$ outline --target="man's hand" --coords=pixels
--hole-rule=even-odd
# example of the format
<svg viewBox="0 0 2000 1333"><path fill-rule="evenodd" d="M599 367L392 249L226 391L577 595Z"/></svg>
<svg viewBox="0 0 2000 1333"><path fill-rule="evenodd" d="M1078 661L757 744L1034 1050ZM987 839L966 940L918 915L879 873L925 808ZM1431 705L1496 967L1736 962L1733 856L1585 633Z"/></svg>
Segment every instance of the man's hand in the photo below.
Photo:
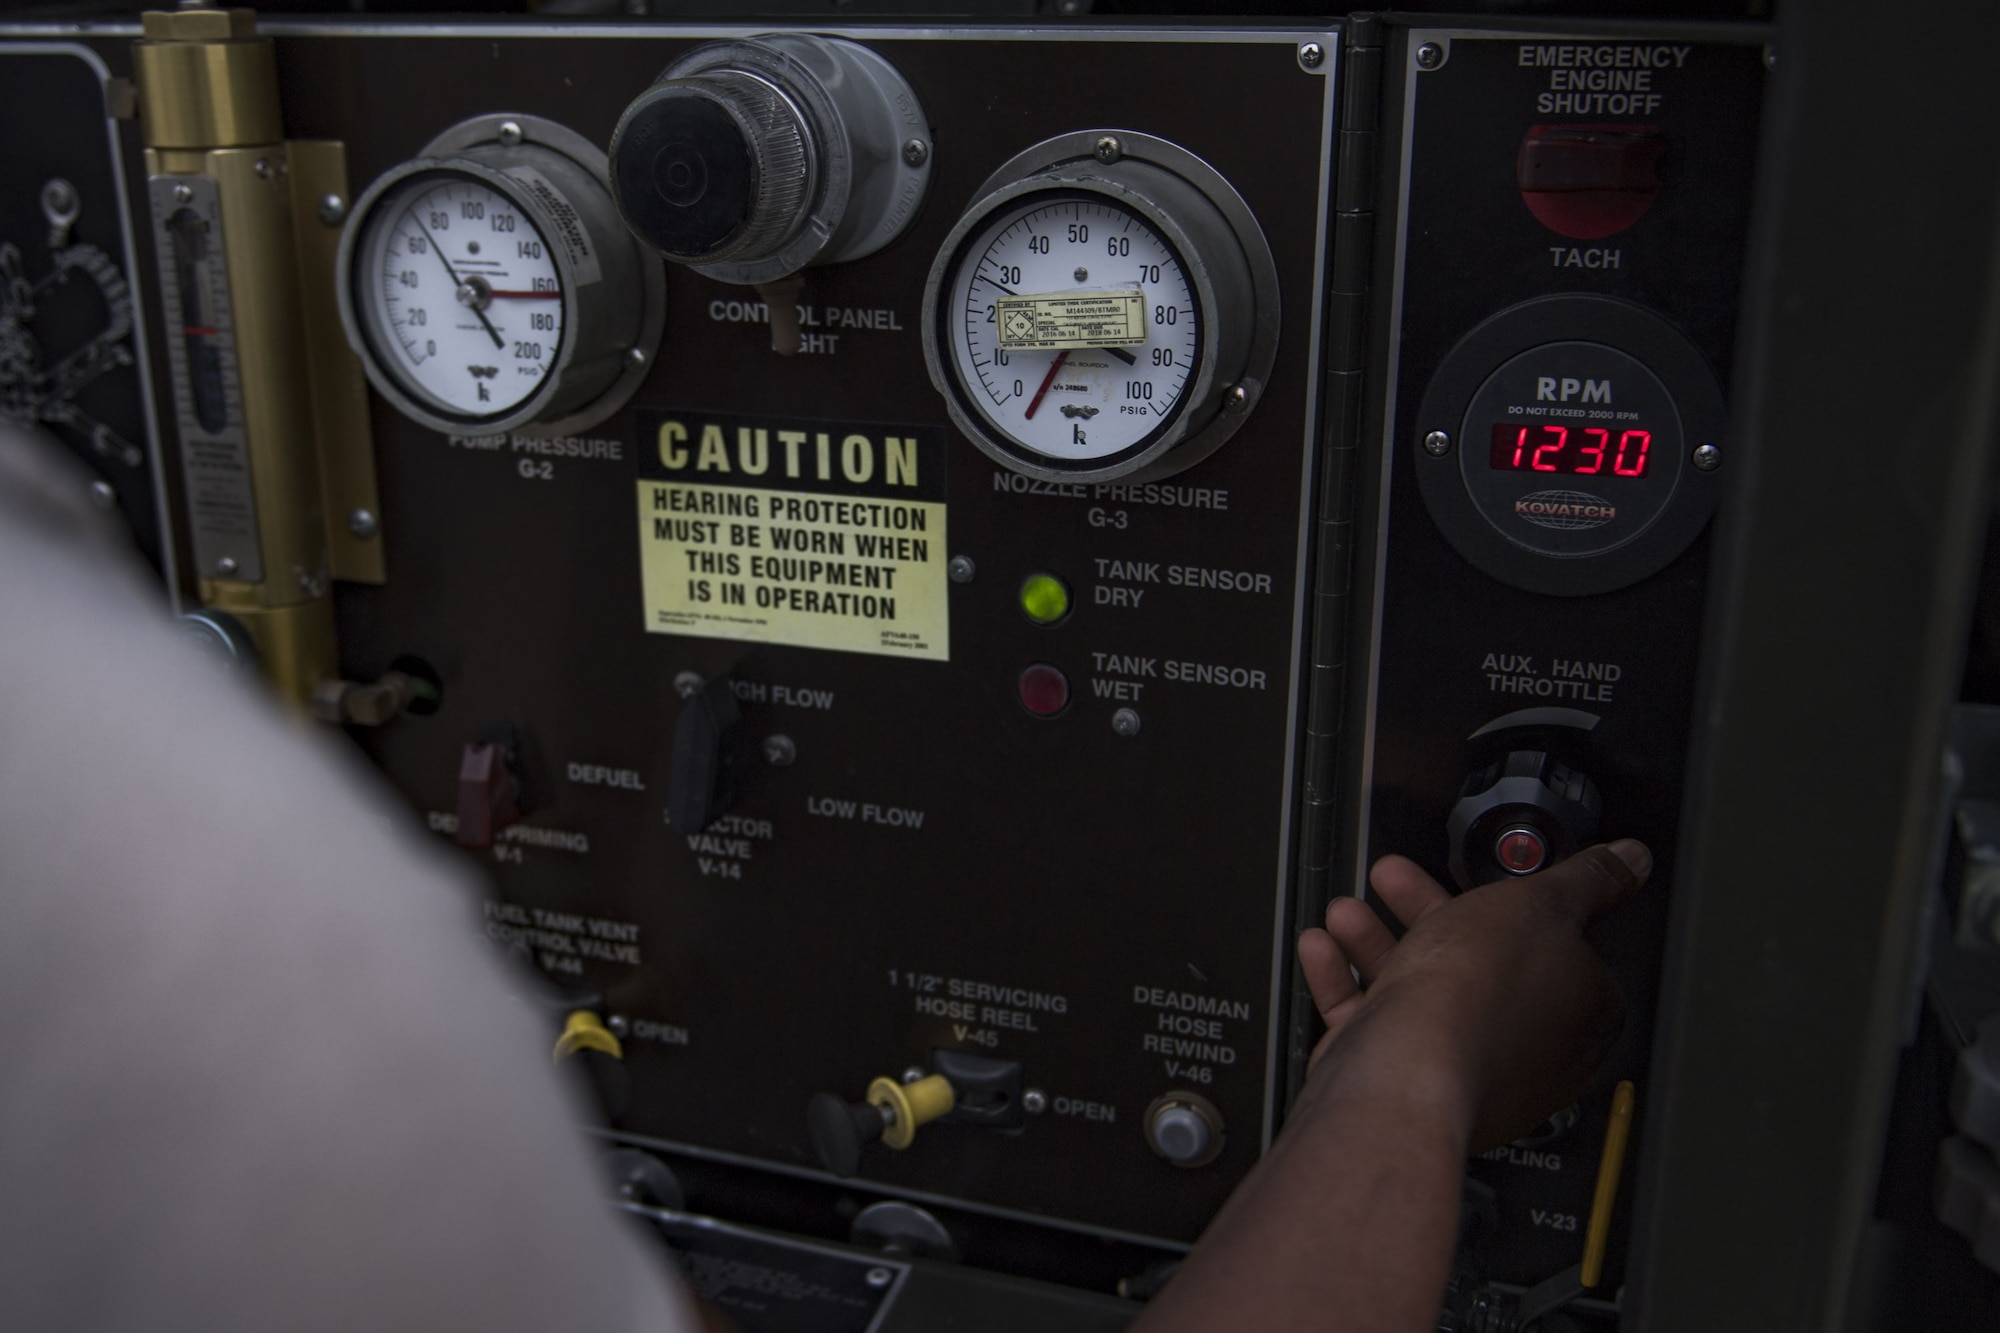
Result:
<svg viewBox="0 0 2000 1333"><path fill-rule="evenodd" d="M1297 943L1301 968L1328 1031L1313 1054L1313 1084L1329 1081L1328 1061L1375 1079L1400 1076L1464 1101L1472 1122L1471 1149L1477 1152L1528 1134L1546 1115L1579 1096L1622 1026L1623 1008L1612 976L1581 933L1586 925L1644 882L1652 866L1649 852L1634 840L1589 848L1548 870L1519 880L1489 884L1453 898L1414 862L1392 855L1374 864L1370 886L1408 931L1399 942L1367 905L1354 898L1336 898L1327 909L1324 930L1308 930Z"/></svg>

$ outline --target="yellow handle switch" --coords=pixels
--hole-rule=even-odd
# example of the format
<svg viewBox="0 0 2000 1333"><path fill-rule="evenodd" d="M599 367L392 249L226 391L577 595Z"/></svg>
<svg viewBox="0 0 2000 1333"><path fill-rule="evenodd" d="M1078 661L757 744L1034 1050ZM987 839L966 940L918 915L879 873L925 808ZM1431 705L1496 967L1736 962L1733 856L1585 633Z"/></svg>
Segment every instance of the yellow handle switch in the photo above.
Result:
<svg viewBox="0 0 2000 1333"><path fill-rule="evenodd" d="M886 1077L876 1078L869 1086L866 1096L867 1103L885 1111L881 1143L892 1149L901 1150L911 1147L917 1128L949 1113L955 1106L955 1092L949 1080L942 1075L933 1074L906 1085Z"/></svg>
<svg viewBox="0 0 2000 1333"><path fill-rule="evenodd" d="M568 1015L564 1028L554 1047L553 1059L558 1061L584 1050L594 1050L619 1060L623 1059L622 1043L604 1024L598 1014L587 1010L575 1010Z"/></svg>
<svg viewBox="0 0 2000 1333"><path fill-rule="evenodd" d="M1631 1081L1621 1081L1616 1085L1610 1113L1610 1119L1597 1177L1586 1237L1586 1247L1580 1275L1581 1286L1586 1289L1594 1288L1601 1278L1609 1237L1612 1215L1628 1144L1636 1099L1635 1086Z"/></svg>

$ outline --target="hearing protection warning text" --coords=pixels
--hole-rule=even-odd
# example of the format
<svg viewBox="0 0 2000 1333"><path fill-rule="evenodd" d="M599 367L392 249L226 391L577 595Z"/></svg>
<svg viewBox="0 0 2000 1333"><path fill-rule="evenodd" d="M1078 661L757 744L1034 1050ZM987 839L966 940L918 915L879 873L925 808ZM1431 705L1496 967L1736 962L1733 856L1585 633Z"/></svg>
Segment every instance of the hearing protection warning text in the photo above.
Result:
<svg viewBox="0 0 2000 1333"><path fill-rule="evenodd" d="M647 631L941 660L949 655L944 432L936 427L755 418L696 411L639 411L639 535Z"/></svg>

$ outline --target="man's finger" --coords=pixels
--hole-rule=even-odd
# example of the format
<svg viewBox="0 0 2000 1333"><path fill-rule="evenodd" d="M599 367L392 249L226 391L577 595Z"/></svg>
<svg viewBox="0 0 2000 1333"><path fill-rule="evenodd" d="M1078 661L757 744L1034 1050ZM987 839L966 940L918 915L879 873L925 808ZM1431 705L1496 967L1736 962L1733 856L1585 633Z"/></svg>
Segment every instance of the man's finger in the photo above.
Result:
<svg viewBox="0 0 2000 1333"><path fill-rule="evenodd" d="M1649 850L1636 840L1624 839L1613 843L1586 848L1554 867L1532 878L1538 892L1556 901L1579 925L1595 918L1645 883L1653 865Z"/></svg>
<svg viewBox="0 0 2000 1333"><path fill-rule="evenodd" d="M1312 996L1316 1010L1329 1025L1331 1012L1360 993L1360 989L1337 942L1325 930L1309 929L1302 933L1297 943L1297 951L1302 973Z"/></svg>
<svg viewBox="0 0 2000 1333"><path fill-rule="evenodd" d="M1325 919L1326 929L1359 974L1364 985L1373 982L1395 945L1395 938L1372 909L1355 897L1338 897L1329 904Z"/></svg>
<svg viewBox="0 0 2000 1333"><path fill-rule="evenodd" d="M1414 926L1419 918L1450 900L1451 895L1414 861L1402 856L1390 855L1379 859L1371 868L1369 874L1370 885L1405 928Z"/></svg>

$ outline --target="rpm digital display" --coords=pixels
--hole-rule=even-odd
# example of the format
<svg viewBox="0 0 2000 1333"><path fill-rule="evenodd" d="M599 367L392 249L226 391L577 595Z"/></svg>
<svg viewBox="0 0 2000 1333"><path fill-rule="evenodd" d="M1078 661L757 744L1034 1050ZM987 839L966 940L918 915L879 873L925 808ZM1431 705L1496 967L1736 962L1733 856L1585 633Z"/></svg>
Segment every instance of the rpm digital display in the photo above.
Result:
<svg viewBox="0 0 2000 1333"><path fill-rule="evenodd" d="M1495 422L1490 433L1489 467L1494 470L1568 475L1640 478L1647 474L1654 433L1646 429L1581 426L1552 422L1514 421Z"/></svg>

